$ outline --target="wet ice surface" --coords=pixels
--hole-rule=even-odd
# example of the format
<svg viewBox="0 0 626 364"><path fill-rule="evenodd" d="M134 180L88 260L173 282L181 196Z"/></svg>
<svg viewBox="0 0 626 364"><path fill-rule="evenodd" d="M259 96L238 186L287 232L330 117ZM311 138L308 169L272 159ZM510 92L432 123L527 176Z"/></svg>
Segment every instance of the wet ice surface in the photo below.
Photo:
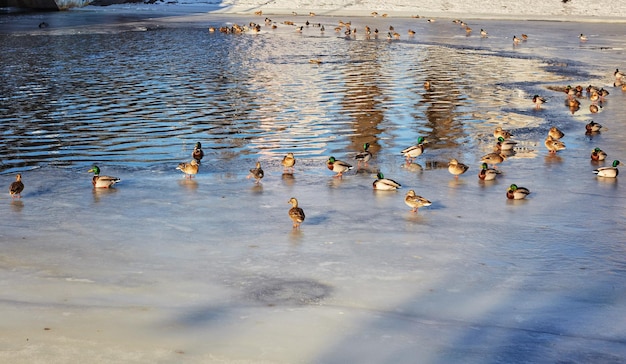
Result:
<svg viewBox="0 0 626 364"><path fill-rule="evenodd" d="M614 34L609 24L532 23L540 48L528 43L513 48L509 29L523 24L492 21L488 40L469 39L443 22L426 43L346 40L331 34L321 39L282 32L292 46L314 43L316 47L292 49L300 61L284 63L284 74L258 60L268 77L245 84L254 97L217 90L215 109L199 115L196 105L211 99L207 90L178 91L180 80L161 89L163 99L105 94L82 102L95 105L85 113L70 93L45 122L72 125L57 137L40 138L54 127L30 134L9 126L40 117L13 103L14 112L3 112L2 183L6 186L22 171L26 189L21 200L1 197L0 310L0 356L4 361L27 362L85 357L91 362L209 362L326 363L573 362L616 363L626 360L625 293L625 192L618 179L598 179L591 171L601 165L589 161L590 150L599 145L613 159L626 160L624 119L626 95L615 87L600 113L591 116L587 99L573 116L563 104L565 95L545 88L550 85L585 84L610 85L612 72L623 56L623 34L597 37L613 48L607 52L572 40L568 47L557 38L579 33ZM493 147L492 129L499 124L511 130L522 145L517 154L500 165L503 175L496 182L478 182L479 159ZM363 141L376 141L370 168L335 179L323 164L329 155L351 162ZM193 142L202 140L207 154L198 175L189 181L174 167L190 156ZM97 161L103 173L123 179L114 190L93 191L87 171ZM432 142L415 165L406 166L399 151L413 142L421 134ZM564 130L567 150L549 156L542 140L552 124ZM404 186L399 192L375 192L370 188L378 169ZM291 196L297 197L307 216L300 231L293 231L287 213ZM434 203L414 214L402 200L410 188ZM505 190L513 182L533 191L526 201L506 201ZM444 165L453 156L470 165L469 172L455 180ZM287 150L296 151L296 173L284 176L280 160ZM260 186L245 177L258 158L267 173ZM585 135L585 124L592 118L609 130L595 135ZM541 110L534 110L528 96L545 94L550 100ZM233 123L219 128L203 121L221 115ZM341 54L353 48L356 68L348 68ZM184 26L170 26L165 38L189 31ZM376 70L364 56L382 51ZM308 64L309 57L329 60L322 68ZM326 92L309 94L302 90L327 86ZM410 20L393 19L397 27L408 28ZM421 87L425 79L433 80L430 94ZM466 47L469 42L491 42L489 46ZM220 16L206 22L217 25L227 21ZM177 102L176 113L160 103ZM406 69L404 61L421 57ZM276 60L294 59L290 52ZM142 76L128 82L140 85ZM188 99L175 101L178 92Z"/></svg>

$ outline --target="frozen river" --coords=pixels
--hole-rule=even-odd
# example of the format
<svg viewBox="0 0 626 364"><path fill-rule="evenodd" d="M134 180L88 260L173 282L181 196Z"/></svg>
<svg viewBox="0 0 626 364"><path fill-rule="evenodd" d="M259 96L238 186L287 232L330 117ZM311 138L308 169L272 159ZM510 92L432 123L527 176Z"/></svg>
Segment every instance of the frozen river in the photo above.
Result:
<svg viewBox="0 0 626 364"><path fill-rule="evenodd" d="M474 21L471 35L450 20L273 16L277 29L264 26L262 17L208 14L184 18L90 7L70 12L0 15L0 182L4 190L0 202L0 361L9 363L171 363L620 363L626 361L626 192L618 179L597 178L591 171L616 159L626 162L626 93L613 86L615 68L625 69L626 30L622 24L548 22ZM497 167L503 173L492 183L477 180L481 156L492 151L496 126L510 130L519 143L515 154ZM590 111L591 102L583 93L579 110L569 110L561 87L592 84L610 91L597 114ZM200 141L206 154L197 176L186 180L175 166L190 159L194 143ZM111 190L92 190L90 168L94 165L123 180ZM562 129L567 150L550 155L543 142L551 125ZM209 33L208 27L261 22L260 34ZM428 141L424 154L408 166L399 152L421 136ZM374 192L372 186L377 170L404 185L398 192ZM287 214L289 197L296 197L307 216L300 230L294 230ZM339 180L324 165L330 155L356 166ZM409 188L433 202L413 214L403 200ZM527 200L507 201L505 191L512 182L532 190ZM355 156L367 141L374 156L368 167L357 170ZM11 199L6 189L20 172L26 186L21 199ZM446 168L451 157L471 166L467 173L455 179ZM266 174L259 186L245 176L258 160ZM294 174L284 174L280 161L288 151L297 157ZM352 21L356 37L333 31L339 21ZM596 146L609 153L607 162L591 162L589 155ZM585 134L585 125L592 119L606 129L593 135ZM365 26L381 30L378 38L365 39ZM536 110L531 97L540 93L548 102ZM386 40L390 25L401 35L399 40ZM512 38L525 33L529 39L514 46Z"/></svg>

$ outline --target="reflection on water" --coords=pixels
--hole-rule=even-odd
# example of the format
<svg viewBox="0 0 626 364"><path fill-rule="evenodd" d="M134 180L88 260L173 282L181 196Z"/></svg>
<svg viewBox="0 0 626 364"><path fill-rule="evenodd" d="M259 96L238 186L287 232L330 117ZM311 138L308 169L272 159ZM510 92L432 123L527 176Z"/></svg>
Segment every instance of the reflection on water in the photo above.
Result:
<svg viewBox="0 0 626 364"><path fill-rule="evenodd" d="M482 41L470 46L471 38L445 38L450 44L440 42L447 32L443 25L437 30L420 29L424 36L398 41L321 34L312 27L301 34L286 30L266 31L256 35L211 34L203 27L188 25L131 27L112 23L106 31L78 31L19 33L6 32L0 38L4 55L0 60L0 92L3 101L0 110L0 172L51 164L63 166L101 161L140 168L187 159L195 141L202 141L212 168L228 170L230 163L262 156L275 157L288 150L305 159L318 159L334 154L359 152L366 141L374 154L394 155L422 135L429 141L428 148L466 151L488 128L504 122L520 129L551 115L531 115L529 97L541 82L563 82L576 71L559 65L563 63L512 53L509 46ZM321 59L320 65L308 62L312 58Z"/></svg>

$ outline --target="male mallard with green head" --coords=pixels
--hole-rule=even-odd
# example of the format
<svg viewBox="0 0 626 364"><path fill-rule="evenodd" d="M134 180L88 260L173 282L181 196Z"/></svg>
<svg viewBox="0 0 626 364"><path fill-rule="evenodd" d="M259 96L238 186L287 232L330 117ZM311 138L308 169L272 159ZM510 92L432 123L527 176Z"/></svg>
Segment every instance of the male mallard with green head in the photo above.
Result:
<svg viewBox="0 0 626 364"><path fill-rule="evenodd" d="M607 153L606 153L599 148L597 146L591 153L591 159L595 161L603 161L606 159L607 155Z"/></svg>
<svg viewBox="0 0 626 364"><path fill-rule="evenodd" d="M404 200L405 204L412 208L411 212L417 212L419 208L419 207L430 206L432 203L428 200L420 196L416 195L414 190L409 190L406 195Z"/></svg>
<svg viewBox="0 0 626 364"><path fill-rule="evenodd" d="M501 172L497 170L492 168L488 168L488 167L487 163L482 163L480 173L479 171L478 178L481 180L489 181L494 180L496 179L497 175L501 173Z"/></svg>
<svg viewBox="0 0 626 364"><path fill-rule="evenodd" d="M534 95L532 99L532 100L535 105L536 109L540 109L542 104L546 103L546 102L545 98L541 97L538 95Z"/></svg>
<svg viewBox="0 0 626 364"><path fill-rule="evenodd" d="M300 224L305 220L305 216L304 212L302 208L298 207L298 202L296 198L292 197L288 202L292 205L292 209L291 207L288 213L290 215L289 216L293 223L293 228L295 229L299 228Z"/></svg>
<svg viewBox="0 0 626 364"><path fill-rule="evenodd" d="M510 151L514 149L518 143L516 141L510 140L511 139L506 140L502 137L498 137L498 142L496 143L496 147L493 149L496 151Z"/></svg>
<svg viewBox="0 0 626 364"><path fill-rule="evenodd" d="M370 146L370 144L368 143L364 143L363 147L363 151L359 153L354 157L357 161L357 168L359 167L361 163L364 163L364 166L367 166L368 162L372 157L372 153L368 150Z"/></svg>
<svg viewBox="0 0 626 364"><path fill-rule="evenodd" d="M193 151L192 152L192 158L199 164L200 164L202 157L203 159L204 154L203 150L201 148L201 143L199 142L197 142L194 147Z"/></svg>
<svg viewBox="0 0 626 364"><path fill-rule="evenodd" d="M120 181L120 178L116 177L106 176L101 176L99 166L95 165L87 172L93 172L94 174L92 181L93 186L97 188L107 188L112 187L116 183Z"/></svg>
<svg viewBox="0 0 626 364"><path fill-rule="evenodd" d="M531 194L530 193L530 192L527 188L523 187L519 187L515 184L511 184L507 191L506 195L508 199L512 199L516 200L525 199L527 195Z"/></svg>
<svg viewBox="0 0 626 364"><path fill-rule="evenodd" d="M332 155L328 160L327 163L327 168L332 171L336 173L335 177L342 177L343 173L353 168L353 166L347 163L340 160L335 159Z"/></svg>
<svg viewBox="0 0 626 364"><path fill-rule="evenodd" d="M595 170L592 172L594 173L599 177L613 178L617 177L619 173L618 166L623 165L619 160L614 160L611 166L609 167L602 167Z"/></svg>
<svg viewBox="0 0 626 364"><path fill-rule="evenodd" d="M24 189L24 185L21 179L21 174L18 173L16 176L16 180L10 184L9 188L9 192L12 198L21 198L21 193Z"/></svg>
<svg viewBox="0 0 626 364"><path fill-rule="evenodd" d="M417 144L409 147L401 151L401 154L405 156L407 162L411 162L416 158L422 154L424 150L425 139L423 136L419 136L417 140Z"/></svg>
<svg viewBox="0 0 626 364"><path fill-rule="evenodd" d="M379 172L377 175L377 179L373 182L373 188L376 190L395 190L401 187L401 185L395 181L384 177L383 173Z"/></svg>
<svg viewBox="0 0 626 364"><path fill-rule="evenodd" d="M597 123L592 120L587 124L586 125L586 133L594 133L599 132L603 129L602 125Z"/></svg>

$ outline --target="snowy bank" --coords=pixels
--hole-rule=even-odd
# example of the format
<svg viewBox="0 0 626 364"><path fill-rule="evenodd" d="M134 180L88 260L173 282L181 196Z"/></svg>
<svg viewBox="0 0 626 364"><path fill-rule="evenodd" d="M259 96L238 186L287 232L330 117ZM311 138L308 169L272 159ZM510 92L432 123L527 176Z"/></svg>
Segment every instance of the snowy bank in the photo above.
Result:
<svg viewBox="0 0 626 364"><path fill-rule="evenodd" d="M502 0L477 0L465 1L425 0L418 2L410 0L372 0L354 1L336 0L332 2L321 0L275 0L264 2L256 0L226 0L222 1L206 0L180 0L173 3L184 5L198 5L203 4L219 8L219 12L238 13L252 13L261 11L265 14L291 14L295 12L299 15L309 15L313 12L317 15L334 15L371 16L374 11L379 16L386 14L392 17L436 17L474 19L554 20L563 21L615 21L620 22L626 20L626 2L613 2L609 5L601 2L588 2L580 0L521 0L513 2Z"/></svg>

